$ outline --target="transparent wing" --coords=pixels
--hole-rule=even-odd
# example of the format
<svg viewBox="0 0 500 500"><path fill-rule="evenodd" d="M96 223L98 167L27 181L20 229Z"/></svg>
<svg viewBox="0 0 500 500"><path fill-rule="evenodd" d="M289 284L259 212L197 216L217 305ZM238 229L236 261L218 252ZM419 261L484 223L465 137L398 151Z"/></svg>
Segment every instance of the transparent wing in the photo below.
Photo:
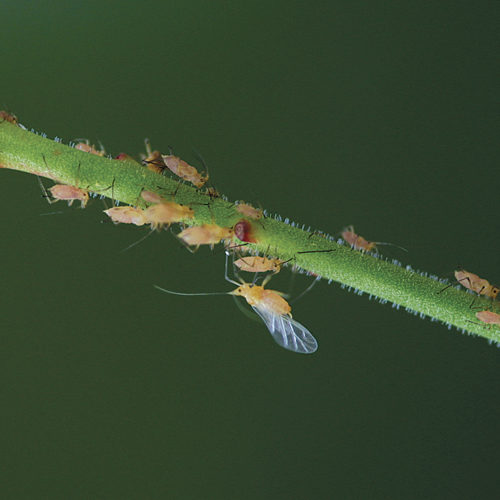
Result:
<svg viewBox="0 0 500 500"><path fill-rule="evenodd" d="M286 315L279 315L263 308L259 308L252 306L255 312L259 315L266 325L275 340L278 344L286 349L299 353L307 354L315 352L318 346L317 341L309 331L302 325Z"/></svg>

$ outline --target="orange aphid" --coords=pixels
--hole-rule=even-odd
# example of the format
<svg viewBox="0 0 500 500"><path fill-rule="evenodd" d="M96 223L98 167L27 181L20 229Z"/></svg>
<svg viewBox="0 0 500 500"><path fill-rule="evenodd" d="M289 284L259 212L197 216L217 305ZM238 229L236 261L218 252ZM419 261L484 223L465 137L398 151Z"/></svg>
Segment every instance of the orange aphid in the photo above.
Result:
<svg viewBox="0 0 500 500"><path fill-rule="evenodd" d="M255 208L249 204L245 203L238 203L240 204L236 205L236 210L244 216L253 219L258 220L262 218L263 216L263 211Z"/></svg>
<svg viewBox="0 0 500 500"><path fill-rule="evenodd" d="M147 156L143 158L143 162L147 167L148 169L161 175L166 168L166 166L162 158L161 152L157 150L152 151L150 143L148 139L145 139L145 143L146 151Z"/></svg>
<svg viewBox="0 0 500 500"><path fill-rule="evenodd" d="M139 208L134 207L130 206L122 206L118 207L114 207L110 209L104 211L112 220L115 223L122 223L133 224L139 226L141 226L149 222L145 215L145 211Z"/></svg>
<svg viewBox="0 0 500 500"><path fill-rule="evenodd" d="M500 325L500 314L485 310L476 313L476 317L481 321L486 324L491 324Z"/></svg>
<svg viewBox="0 0 500 500"><path fill-rule="evenodd" d="M150 206L143 212L148 223L150 223L153 229L160 229L165 225L169 225L173 223L180 222L187 219L192 219L194 216L194 212L190 207L178 204L174 202L163 201Z"/></svg>
<svg viewBox="0 0 500 500"><path fill-rule="evenodd" d="M481 278L477 275L464 270L458 270L454 273L457 281L467 288L475 292L480 295L484 295L493 299L495 299L500 291L500 287L490 284L488 280Z"/></svg>
<svg viewBox="0 0 500 500"><path fill-rule="evenodd" d="M278 273L281 269L284 262L279 259L273 259L262 256L246 256L248 257L241 258L235 261L233 265L237 266L240 270L250 272L269 272Z"/></svg>
<svg viewBox="0 0 500 500"><path fill-rule="evenodd" d="M203 175L198 172L197 169L178 157L173 155L162 155L163 160L167 168L176 175L181 178L193 184L195 187L200 188L207 182L209 177L208 174Z"/></svg>
<svg viewBox="0 0 500 500"><path fill-rule="evenodd" d="M341 234L342 238L353 247L357 250L372 251L376 246L376 242L370 242L366 240L366 239L359 235L354 232L354 227L351 225L344 229Z"/></svg>
<svg viewBox="0 0 500 500"><path fill-rule="evenodd" d="M207 244L212 246L219 243L223 240L227 240L233 238L233 229L229 228L221 227L215 224L204 224L200 226L193 226L185 229L177 235L183 242L190 246L194 246L198 247L201 245Z"/></svg>
<svg viewBox="0 0 500 500"><path fill-rule="evenodd" d="M106 152L105 153L104 149L100 150L96 150L94 146L84 142L80 142L75 145L75 149L81 150L81 151L85 152L99 156L105 156Z"/></svg>
<svg viewBox="0 0 500 500"><path fill-rule="evenodd" d="M68 205L71 205L73 201L77 200L81 201L82 208L85 207L89 199L89 195L87 190L81 189L75 186L60 184L56 184L49 189L54 200L48 202L53 203L60 200L64 200L68 201Z"/></svg>
<svg viewBox="0 0 500 500"><path fill-rule="evenodd" d="M291 307L285 299L281 296L280 292L266 289L262 286L255 285L250 283L243 283L236 289L230 293L230 294L244 297L250 306L254 307L258 307L262 309L267 309L277 315L287 315L291 317Z"/></svg>

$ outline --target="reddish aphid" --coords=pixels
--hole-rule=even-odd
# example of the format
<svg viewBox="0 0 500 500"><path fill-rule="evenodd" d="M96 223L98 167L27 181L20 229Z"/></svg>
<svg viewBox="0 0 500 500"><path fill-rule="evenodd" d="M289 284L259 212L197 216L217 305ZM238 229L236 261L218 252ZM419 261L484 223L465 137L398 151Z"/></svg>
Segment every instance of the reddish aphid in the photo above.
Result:
<svg viewBox="0 0 500 500"><path fill-rule="evenodd" d="M187 219L192 219L194 216L194 211L189 207L172 202L164 201L166 202L157 203L148 207L145 211L145 216L147 220L151 225L152 229L159 229L166 225L169 225L173 223L181 222Z"/></svg>
<svg viewBox="0 0 500 500"><path fill-rule="evenodd" d="M455 273L455 277L457 281L465 287L477 293L479 295L483 295L495 299L500 291L500 287L490 284L488 280L481 278L477 275L464 270L456 270Z"/></svg>
<svg viewBox="0 0 500 500"><path fill-rule="evenodd" d="M238 260L234 261L234 265L243 271L250 272L269 272L278 273L281 269L284 262L279 259L272 259L267 257L261 256L248 256L237 259Z"/></svg>
<svg viewBox="0 0 500 500"><path fill-rule="evenodd" d="M354 227L351 225L344 229L341 234L342 238L348 243L355 249L365 251L373 251L376 247L377 242L370 242L366 240L366 239L359 235L354 232Z"/></svg>
<svg viewBox="0 0 500 500"><path fill-rule="evenodd" d="M238 203L240 204L236 205L236 210L241 214L246 217L257 220L261 219L263 216L263 211L255 208L249 204L245 203Z"/></svg>
<svg viewBox="0 0 500 500"><path fill-rule="evenodd" d="M0 113L0 122L6 121L12 124L17 125L18 125L18 120L17 116L14 115L9 113L6 111L1 110Z"/></svg>
<svg viewBox="0 0 500 500"><path fill-rule="evenodd" d="M89 196L88 191L74 186L61 184L57 184L49 188L50 193L54 199L49 201L49 203L55 203L56 201L63 200L68 201L68 204L70 207L74 200L79 200L81 203L81 207L84 208L89 200Z"/></svg>
<svg viewBox="0 0 500 500"><path fill-rule="evenodd" d="M196 188L200 188L207 182L209 177L208 174L203 175L198 172L197 169L178 157L173 155L162 155L163 160L167 168L173 173L179 177L193 184Z"/></svg>
<svg viewBox="0 0 500 500"><path fill-rule="evenodd" d="M248 243L257 243L257 240L254 235L254 229L252 225L248 220L243 219L235 224L234 229L234 235L241 241Z"/></svg>
<svg viewBox="0 0 500 500"><path fill-rule="evenodd" d="M124 161L131 161L137 163L137 161L131 156L125 153L119 153L115 158L115 160Z"/></svg>
<svg viewBox="0 0 500 500"><path fill-rule="evenodd" d="M75 145L75 149L92 154L99 156L105 156L106 152L105 153L104 149L98 150L92 145L88 143L82 142L80 142Z"/></svg>
<svg viewBox="0 0 500 500"><path fill-rule="evenodd" d="M500 314L491 311L485 310L476 313L476 317L481 321L486 324L490 324L499 325L500 327Z"/></svg>
<svg viewBox="0 0 500 500"><path fill-rule="evenodd" d="M221 227L215 224L204 224L200 226L193 226L185 229L177 235L183 242L190 246L193 246L197 248L201 245L209 244L213 248L214 245L219 243L223 240L228 240L232 239L234 233L232 228Z"/></svg>
<svg viewBox="0 0 500 500"><path fill-rule="evenodd" d="M133 224L137 226L142 226L149 222L145 215L145 211L139 208L134 207L130 206L122 206L118 207L114 207L110 209L104 211L112 220L115 223L120 223Z"/></svg>

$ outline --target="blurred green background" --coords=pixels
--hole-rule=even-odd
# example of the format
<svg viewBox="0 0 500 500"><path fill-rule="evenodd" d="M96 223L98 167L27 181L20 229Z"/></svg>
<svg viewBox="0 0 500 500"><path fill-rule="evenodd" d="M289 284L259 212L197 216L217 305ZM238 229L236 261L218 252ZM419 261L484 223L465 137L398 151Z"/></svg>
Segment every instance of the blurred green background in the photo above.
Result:
<svg viewBox="0 0 500 500"><path fill-rule="evenodd" d="M120 251L144 234L140 229L103 223L102 202L94 201L85 211L46 203L34 176L1 170L2 298L0 350L1 442L0 493L3 498L341 499L499 498L500 351L482 339L473 338L322 283L294 306L294 316L314 333L321 346L314 356L297 356L276 346L264 326L247 319L228 297L176 297L158 293L151 285L192 292L230 290L223 278L223 253L204 249L191 256L167 233L155 234L127 252ZM408 255L387 246L385 254L444 277L460 266L500 283L498 213L498 62L495 56L499 3L340 1L307 3L294 1L35 2L4 0L1 5L1 107L17 114L24 125L68 141L82 136L103 143L109 153L141 153L145 136L164 152L170 144L183 158L196 164L193 148L203 153L215 186L231 199L243 199L332 234L352 223L367 239L397 243L409 249ZM311 281L298 275L292 293L297 293ZM288 290L289 274L275 278L275 286Z"/></svg>

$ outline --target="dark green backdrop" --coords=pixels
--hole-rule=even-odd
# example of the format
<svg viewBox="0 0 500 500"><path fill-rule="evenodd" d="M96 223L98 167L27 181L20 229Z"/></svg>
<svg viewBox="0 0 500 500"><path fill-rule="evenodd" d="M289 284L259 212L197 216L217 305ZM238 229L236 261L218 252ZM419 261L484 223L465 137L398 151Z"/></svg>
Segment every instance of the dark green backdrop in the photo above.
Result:
<svg viewBox="0 0 500 500"><path fill-rule="evenodd" d="M58 204L48 207L33 176L1 170L2 298L0 345L0 494L2 498L343 499L494 498L498 497L500 351L485 341L466 336L322 283L294 307L295 317L309 327L321 344L316 356L294 355L276 346L264 326L246 319L228 297L175 297L158 293L151 284L186 291L230 290L223 278L223 254L203 250L190 255L166 232L122 254L121 250L145 233L136 229L103 223L102 204L96 200L84 211ZM163 151L169 147L194 162L193 147L204 155L216 187L232 199L244 199L333 234L351 222L368 239L393 242L409 249L409 254L387 247L385 254L444 277L459 265L499 283L498 180L498 65L494 52L500 10L496 2L267 1L35 2L4 0L0 6L1 82L0 105L18 114L22 123L66 141L79 137L102 142L111 154L142 152L144 136ZM297 294L309 281L297 276L294 287ZM276 285L287 290L288 276L276 278Z"/></svg>

